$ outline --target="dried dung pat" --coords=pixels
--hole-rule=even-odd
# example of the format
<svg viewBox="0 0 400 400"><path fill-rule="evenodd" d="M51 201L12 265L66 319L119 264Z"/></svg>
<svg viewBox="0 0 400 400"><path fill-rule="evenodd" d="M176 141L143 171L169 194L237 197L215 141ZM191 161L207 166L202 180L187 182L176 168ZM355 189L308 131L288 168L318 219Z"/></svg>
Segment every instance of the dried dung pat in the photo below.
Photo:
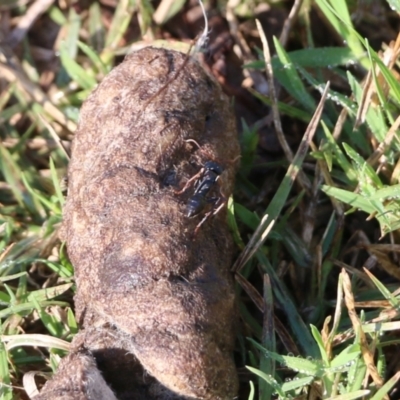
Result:
<svg viewBox="0 0 400 400"><path fill-rule="evenodd" d="M83 345L103 360L114 357L108 346L133 359L165 389L165 395L147 393L143 398L170 399L174 398L233 399L237 392L237 378L232 356L235 333L235 304L233 284L229 271L232 259L232 240L227 226L225 201L232 192L236 162L239 150L234 117L228 100L219 86L192 57L175 51L148 47L130 55L108 75L82 106L79 126L73 142L67 203L64 211L63 238L67 242L68 254L74 266L77 285L76 305L78 317L83 321ZM110 370L114 362L103 362L100 368L118 398L129 398L144 378L130 378L123 390ZM106 347L90 339L95 326L99 336L103 330L112 329L112 339Z"/></svg>

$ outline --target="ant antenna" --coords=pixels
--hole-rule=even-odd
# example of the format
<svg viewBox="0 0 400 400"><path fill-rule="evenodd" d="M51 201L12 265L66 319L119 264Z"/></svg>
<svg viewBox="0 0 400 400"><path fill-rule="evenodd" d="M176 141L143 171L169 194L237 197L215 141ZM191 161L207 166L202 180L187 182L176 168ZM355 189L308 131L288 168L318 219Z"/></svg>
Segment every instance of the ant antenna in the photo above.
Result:
<svg viewBox="0 0 400 400"><path fill-rule="evenodd" d="M194 143L199 149L201 148L197 141L196 141L193 139L188 139L184 140L185 142L190 143Z"/></svg>
<svg viewBox="0 0 400 400"><path fill-rule="evenodd" d="M204 47L205 47L208 41L208 21L205 9L202 0L198 0L203 14L205 25L204 29L202 33L197 40L196 43L195 47L193 51L194 54L198 52Z"/></svg>

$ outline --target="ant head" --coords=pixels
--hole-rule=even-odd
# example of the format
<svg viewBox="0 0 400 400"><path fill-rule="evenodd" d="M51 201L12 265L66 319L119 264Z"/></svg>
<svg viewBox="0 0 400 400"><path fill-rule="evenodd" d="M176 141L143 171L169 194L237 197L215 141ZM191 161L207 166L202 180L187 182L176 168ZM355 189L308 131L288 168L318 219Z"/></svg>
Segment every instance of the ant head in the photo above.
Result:
<svg viewBox="0 0 400 400"><path fill-rule="evenodd" d="M221 175L224 170L224 169L221 165L214 161L208 161L204 163L204 168L212 171L218 175Z"/></svg>

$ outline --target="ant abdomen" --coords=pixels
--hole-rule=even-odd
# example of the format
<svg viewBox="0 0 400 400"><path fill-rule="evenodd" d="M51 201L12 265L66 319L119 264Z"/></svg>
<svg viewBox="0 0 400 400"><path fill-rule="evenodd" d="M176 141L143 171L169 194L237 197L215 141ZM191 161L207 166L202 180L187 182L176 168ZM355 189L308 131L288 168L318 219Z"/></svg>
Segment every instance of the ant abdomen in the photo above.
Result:
<svg viewBox="0 0 400 400"><path fill-rule="evenodd" d="M187 204L186 209L186 213L187 217L192 217L200 213L204 207L205 202L205 198L203 194L197 193L194 194L194 195L189 198Z"/></svg>

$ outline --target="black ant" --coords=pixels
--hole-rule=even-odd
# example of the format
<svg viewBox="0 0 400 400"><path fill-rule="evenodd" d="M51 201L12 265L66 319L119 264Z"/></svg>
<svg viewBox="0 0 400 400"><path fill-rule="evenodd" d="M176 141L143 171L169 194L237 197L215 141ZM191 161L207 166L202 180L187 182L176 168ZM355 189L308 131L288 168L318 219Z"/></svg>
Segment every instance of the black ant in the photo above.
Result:
<svg viewBox="0 0 400 400"><path fill-rule="evenodd" d="M225 203L225 198L220 190L220 197L206 198L217 182L224 169L220 164L215 161L206 161L200 171L188 180L183 188L175 194L181 194L186 191L188 187L194 183L194 191L192 196L188 200L186 210L186 217L193 217L199 214L204 208L207 203L214 203L213 209L205 214L203 218L195 228L194 235L196 235L202 224L212 215L216 215L221 210ZM189 139L185 142L193 142L200 148L197 142L192 139Z"/></svg>

